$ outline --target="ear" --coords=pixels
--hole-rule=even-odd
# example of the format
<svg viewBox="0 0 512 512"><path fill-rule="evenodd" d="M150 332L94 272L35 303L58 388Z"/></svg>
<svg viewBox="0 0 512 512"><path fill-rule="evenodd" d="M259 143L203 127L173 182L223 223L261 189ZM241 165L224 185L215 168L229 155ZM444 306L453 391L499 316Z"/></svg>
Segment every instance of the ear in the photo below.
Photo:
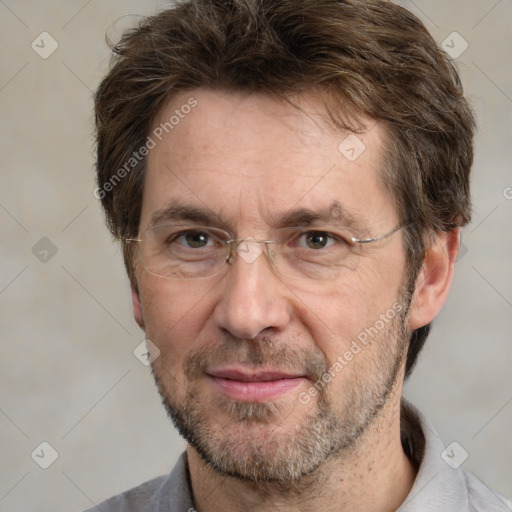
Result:
<svg viewBox="0 0 512 512"><path fill-rule="evenodd" d="M145 330L145 326L143 312L140 299L138 292L132 289L132 303L134 318L136 322L142 330Z"/></svg>
<svg viewBox="0 0 512 512"><path fill-rule="evenodd" d="M409 329L414 330L430 323L437 315L445 302L452 284L455 264L460 249L460 228L456 228L448 232L436 231L434 238L427 250L423 267L418 276L411 306L409 320Z"/></svg>

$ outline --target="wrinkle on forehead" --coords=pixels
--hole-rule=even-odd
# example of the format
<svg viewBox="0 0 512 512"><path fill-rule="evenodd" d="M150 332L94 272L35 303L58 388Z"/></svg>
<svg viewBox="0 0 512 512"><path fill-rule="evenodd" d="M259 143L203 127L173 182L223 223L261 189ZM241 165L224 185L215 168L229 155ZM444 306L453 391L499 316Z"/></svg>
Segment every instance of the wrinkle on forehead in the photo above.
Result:
<svg viewBox="0 0 512 512"><path fill-rule="evenodd" d="M312 209L313 216L336 200L340 204L328 214L334 222L349 220L350 214L374 223L376 229L381 219L386 226L393 221L385 219L393 214L392 201L378 174L382 159L381 145L385 137L378 122L368 121L369 131L359 135L368 149L356 160L351 162L341 154L338 147L348 133L327 122L327 113L318 97L305 95L300 110L284 101L278 101L267 95L243 95L198 89L175 97L162 119L191 94L197 99L198 106L148 154L148 170L144 193L143 220L145 225L155 210L165 209L167 203L176 199L186 200L187 207L211 209L220 224L259 229L278 224L289 209Z"/></svg>

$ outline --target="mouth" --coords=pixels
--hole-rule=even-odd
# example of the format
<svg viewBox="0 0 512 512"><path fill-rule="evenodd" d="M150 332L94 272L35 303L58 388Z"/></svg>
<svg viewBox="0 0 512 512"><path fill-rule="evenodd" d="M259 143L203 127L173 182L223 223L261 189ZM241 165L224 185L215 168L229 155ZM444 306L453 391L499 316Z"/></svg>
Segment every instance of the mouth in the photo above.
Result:
<svg viewBox="0 0 512 512"><path fill-rule="evenodd" d="M274 370L246 371L232 368L226 369L208 371L207 376L213 386L220 392L229 398L236 400L252 402L262 402L274 399L289 392L308 380L304 374L283 372Z"/></svg>

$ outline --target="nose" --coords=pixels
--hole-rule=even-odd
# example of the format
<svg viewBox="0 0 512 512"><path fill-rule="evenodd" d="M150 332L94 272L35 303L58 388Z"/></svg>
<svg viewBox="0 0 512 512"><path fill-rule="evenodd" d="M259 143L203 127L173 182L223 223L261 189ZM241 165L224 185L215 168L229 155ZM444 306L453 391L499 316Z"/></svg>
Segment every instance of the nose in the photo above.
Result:
<svg viewBox="0 0 512 512"><path fill-rule="evenodd" d="M225 277L219 284L219 299L214 312L214 321L219 328L227 331L236 338L253 339L264 331L272 330L279 331L285 328L290 321L291 311L290 292L281 279L274 271L269 260L266 256L264 248L260 249L261 245L248 243L240 245Z"/></svg>

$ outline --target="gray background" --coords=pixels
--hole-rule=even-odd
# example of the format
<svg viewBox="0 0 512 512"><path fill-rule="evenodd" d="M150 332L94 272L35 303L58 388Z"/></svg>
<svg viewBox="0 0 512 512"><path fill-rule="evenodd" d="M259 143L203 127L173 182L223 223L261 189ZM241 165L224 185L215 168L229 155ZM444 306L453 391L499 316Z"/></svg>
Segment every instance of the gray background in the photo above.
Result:
<svg viewBox="0 0 512 512"><path fill-rule="evenodd" d="M109 51L103 41L107 24L126 14L150 14L166 5L162 2L127 0L52 1L0 0L0 21L3 44L0 78L2 186L0 190L1 261L0 298L2 350L0 400L0 512L50 511L60 512L84 509L106 497L170 470L184 445L165 416L148 370L132 353L144 337L132 319L129 292L118 247L113 245L103 223L98 201L91 195L94 187L91 95L108 66ZM457 59L467 92L480 120L473 180L474 222L464 232L464 246L452 292L407 388L407 395L429 415L446 444L457 441L456 456L469 455L463 466L506 497L512 497L512 380L511 365L512 289L512 200L511 145L512 77L510 59L512 48L512 0L418 0L400 2L422 18L438 42L446 40L454 52L462 50L464 42L452 33L456 30L470 46ZM38 36L46 30L58 43L58 49L44 60L30 47L34 39L42 53L50 48L50 40ZM59 456L48 469L42 469L31 457L42 463L50 461L49 448L37 448L43 440L50 443Z"/></svg>

